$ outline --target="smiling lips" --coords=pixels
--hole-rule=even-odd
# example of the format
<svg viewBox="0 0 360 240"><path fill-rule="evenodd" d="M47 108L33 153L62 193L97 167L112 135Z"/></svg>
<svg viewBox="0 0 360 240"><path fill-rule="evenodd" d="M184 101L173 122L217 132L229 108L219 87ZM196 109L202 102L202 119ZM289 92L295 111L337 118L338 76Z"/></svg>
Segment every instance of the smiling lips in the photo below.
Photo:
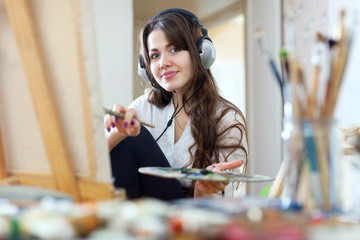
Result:
<svg viewBox="0 0 360 240"><path fill-rule="evenodd" d="M178 72L176 71L167 71L169 72L165 72L161 75L163 79L167 79L165 80L172 78L177 75Z"/></svg>

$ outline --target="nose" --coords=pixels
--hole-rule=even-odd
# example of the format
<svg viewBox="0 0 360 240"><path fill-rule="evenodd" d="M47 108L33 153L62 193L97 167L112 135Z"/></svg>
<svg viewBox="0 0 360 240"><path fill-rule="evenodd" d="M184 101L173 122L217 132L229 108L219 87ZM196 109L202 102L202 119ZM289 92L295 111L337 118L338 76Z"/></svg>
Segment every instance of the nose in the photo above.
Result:
<svg viewBox="0 0 360 240"><path fill-rule="evenodd" d="M167 54L162 54L161 57L160 61L160 65L159 65L161 69L163 69L170 66L171 64L171 62L168 55L167 57Z"/></svg>

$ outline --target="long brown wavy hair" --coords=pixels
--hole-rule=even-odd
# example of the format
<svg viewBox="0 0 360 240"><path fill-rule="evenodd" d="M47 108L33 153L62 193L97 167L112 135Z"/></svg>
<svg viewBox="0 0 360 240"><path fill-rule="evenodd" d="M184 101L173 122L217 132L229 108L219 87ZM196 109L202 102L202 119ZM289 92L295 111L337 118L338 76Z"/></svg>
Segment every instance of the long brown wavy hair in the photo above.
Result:
<svg viewBox="0 0 360 240"><path fill-rule="evenodd" d="M161 30L165 35L169 43L181 50L185 50L189 52L193 68L193 78L185 87L183 98L184 103L195 91L199 91L186 103L185 110L191 121L191 132L195 142L189 149L191 158L186 166L193 164L193 168L205 168L211 164L219 162L219 154L221 150L225 150L230 153L225 157L225 161L235 150L240 148L244 151L246 158L244 162L243 172L246 173L247 169L247 162L248 155L246 147L242 143L243 138L247 142L247 128L244 116L240 110L234 105L219 95L218 89L210 70L203 67L198 48L198 42L201 38L201 29L193 20L181 13L177 12L168 12L150 20L145 26L141 35L141 53L145 64L149 79L153 87L149 97L149 102L161 108L169 104L172 97L172 93L165 90L158 84L152 75L150 69L150 60L147 42L148 37L151 32L156 29ZM224 116L231 110L235 111L244 121L238 121L219 132L219 124ZM240 134L236 143L225 143L217 140L225 137L228 131L233 128L237 128ZM220 105L222 110L220 114L217 112ZM194 156L191 151L191 148L195 148Z"/></svg>

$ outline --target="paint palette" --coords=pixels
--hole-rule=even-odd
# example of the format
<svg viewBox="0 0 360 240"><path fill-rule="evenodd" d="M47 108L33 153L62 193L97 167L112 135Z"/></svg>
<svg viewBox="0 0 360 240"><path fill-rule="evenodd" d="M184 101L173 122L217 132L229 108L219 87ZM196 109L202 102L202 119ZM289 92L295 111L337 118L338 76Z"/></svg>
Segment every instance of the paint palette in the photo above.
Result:
<svg viewBox="0 0 360 240"><path fill-rule="evenodd" d="M225 171L227 172L216 172L209 170L204 169L184 168L157 167L143 167L139 168L139 172L144 174L156 176L164 178L180 178L193 180L214 181L238 182L242 181L247 182L260 182L271 181L275 179L267 176L259 175L250 175L233 172Z"/></svg>

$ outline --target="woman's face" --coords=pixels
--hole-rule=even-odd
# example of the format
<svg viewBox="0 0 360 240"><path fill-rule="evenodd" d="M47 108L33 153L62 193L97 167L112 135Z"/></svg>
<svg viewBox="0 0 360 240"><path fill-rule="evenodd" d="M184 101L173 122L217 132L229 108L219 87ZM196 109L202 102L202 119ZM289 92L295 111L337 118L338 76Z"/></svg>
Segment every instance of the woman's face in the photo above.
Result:
<svg viewBox="0 0 360 240"><path fill-rule="evenodd" d="M167 91L171 92L174 91L180 93L183 88L188 82L192 80L193 76L193 70L192 66L189 52L185 50L181 50L170 44L161 30L156 29L150 33L147 40L147 44L149 51L150 62L150 66L151 72L159 85Z"/></svg>

